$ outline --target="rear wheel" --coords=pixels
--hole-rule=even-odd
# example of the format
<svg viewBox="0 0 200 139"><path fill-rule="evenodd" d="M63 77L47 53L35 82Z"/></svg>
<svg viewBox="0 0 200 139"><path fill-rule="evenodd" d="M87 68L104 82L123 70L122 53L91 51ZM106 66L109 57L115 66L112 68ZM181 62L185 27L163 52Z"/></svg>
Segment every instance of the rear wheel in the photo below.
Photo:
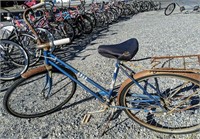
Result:
<svg viewBox="0 0 200 139"><path fill-rule="evenodd" d="M119 100L121 105L128 108L124 110L130 118L135 121L141 125L153 130L157 131L171 134L172 133L177 134L188 133L200 130L200 82L183 76L177 75L170 75L169 73L164 75L158 75L154 74L154 75L145 76L137 80L144 89L150 93L151 97L143 92L145 91L141 89L136 85L132 81L124 87L121 94Z"/></svg>
<svg viewBox="0 0 200 139"><path fill-rule="evenodd" d="M174 3L172 3L168 5L165 9L164 13L167 17L168 16L175 10L176 4Z"/></svg>
<svg viewBox="0 0 200 139"><path fill-rule="evenodd" d="M60 72L55 70L52 70L52 85L48 84L46 84L46 80L48 72L46 71L45 71L38 73L26 78L21 78L13 84L9 90L6 93L4 97L3 103L6 110L11 114L17 117L24 118L32 118L44 116L54 112L58 110L59 109L71 99L76 90L76 83L74 82L70 79ZM66 72L75 78L77 77L71 72L72 71L67 70L66 71ZM49 90L49 86L51 86L52 87L50 93ZM47 94L49 94L48 98Z"/></svg>

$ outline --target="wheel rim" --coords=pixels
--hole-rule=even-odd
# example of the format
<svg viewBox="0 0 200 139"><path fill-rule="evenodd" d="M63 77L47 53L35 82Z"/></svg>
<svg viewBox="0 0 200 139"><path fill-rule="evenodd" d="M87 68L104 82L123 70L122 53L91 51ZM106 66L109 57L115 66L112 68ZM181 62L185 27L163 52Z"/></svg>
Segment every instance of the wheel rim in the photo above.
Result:
<svg viewBox="0 0 200 139"><path fill-rule="evenodd" d="M155 85L154 78L156 77L159 82L163 81L166 79L171 82L164 82L168 84L159 85L160 92L164 96L157 96L161 98L159 103L164 107L166 111L162 111L161 109L151 102L152 104L143 103L136 105L136 99L138 103L141 98L139 97L135 97L134 101L130 94L132 94L130 90L126 92L127 99L125 96L122 104L125 106L137 108L139 109L138 111L134 110L125 110L128 115L134 120L140 124L146 127L159 132L170 133L187 133L195 131L200 129L200 118L199 120L200 114L200 84L192 81L188 82L190 80L183 80L183 78L170 78L175 76L168 77L163 75L162 79L155 76L150 79L147 80L151 85ZM136 86L134 86L134 91L140 94L144 94L138 90ZM142 85L150 92L153 93L147 86L145 86L145 81ZM162 92L162 86L169 88ZM174 94L169 94L174 90ZM167 94L173 96L167 96ZM148 107L149 111L146 111ZM145 109L142 112L141 109ZM151 95L156 97L156 95Z"/></svg>

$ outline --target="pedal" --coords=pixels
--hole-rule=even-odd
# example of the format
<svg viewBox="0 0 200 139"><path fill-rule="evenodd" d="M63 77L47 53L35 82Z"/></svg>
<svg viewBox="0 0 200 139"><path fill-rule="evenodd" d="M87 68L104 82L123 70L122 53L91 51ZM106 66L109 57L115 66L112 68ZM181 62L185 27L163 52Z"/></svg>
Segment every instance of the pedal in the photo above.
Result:
<svg viewBox="0 0 200 139"><path fill-rule="evenodd" d="M85 124L88 123L91 118L92 115L87 113L88 114L85 114L81 122L81 124Z"/></svg>

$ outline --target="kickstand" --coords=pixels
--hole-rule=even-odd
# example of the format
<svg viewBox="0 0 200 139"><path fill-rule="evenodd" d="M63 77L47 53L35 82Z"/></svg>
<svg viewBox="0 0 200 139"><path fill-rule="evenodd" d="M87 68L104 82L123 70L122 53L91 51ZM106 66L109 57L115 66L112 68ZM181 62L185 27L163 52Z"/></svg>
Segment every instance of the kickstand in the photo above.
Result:
<svg viewBox="0 0 200 139"><path fill-rule="evenodd" d="M98 128L102 128L100 129L99 137L102 137L104 135L104 133L106 133L107 129L109 128L109 124L110 122L113 119L113 116L114 116L114 111L115 111L115 109L112 109L112 112L109 114L109 116L106 118L105 122L102 122L102 124ZM102 130L101 130L102 129Z"/></svg>

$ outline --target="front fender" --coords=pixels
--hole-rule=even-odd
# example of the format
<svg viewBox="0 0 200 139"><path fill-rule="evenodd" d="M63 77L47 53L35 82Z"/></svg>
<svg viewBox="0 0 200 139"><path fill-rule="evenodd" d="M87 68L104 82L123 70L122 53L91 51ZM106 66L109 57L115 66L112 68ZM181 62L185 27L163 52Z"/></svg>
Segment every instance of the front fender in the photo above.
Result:
<svg viewBox="0 0 200 139"><path fill-rule="evenodd" d="M57 69L53 68L51 67L53 66L47 66L44 65L37 67L29 70L20 76L23 78L28 78L38 73L46 72L47 70L48 68L48 70L57 71ZM70 70L63 67L64 70L76 79L77 79L76 75L74 74L76 73L74 73Z"/></svg>
<svg viewBox="0 0 200 139"><path fill-rule="evenodd" d="M40 66L29 70L20 76L23 78L25 78L32 77L30 76L37 74L35 73L40 73L46 71L47 70L45 66L43 65L44 66Z"/></svg>

